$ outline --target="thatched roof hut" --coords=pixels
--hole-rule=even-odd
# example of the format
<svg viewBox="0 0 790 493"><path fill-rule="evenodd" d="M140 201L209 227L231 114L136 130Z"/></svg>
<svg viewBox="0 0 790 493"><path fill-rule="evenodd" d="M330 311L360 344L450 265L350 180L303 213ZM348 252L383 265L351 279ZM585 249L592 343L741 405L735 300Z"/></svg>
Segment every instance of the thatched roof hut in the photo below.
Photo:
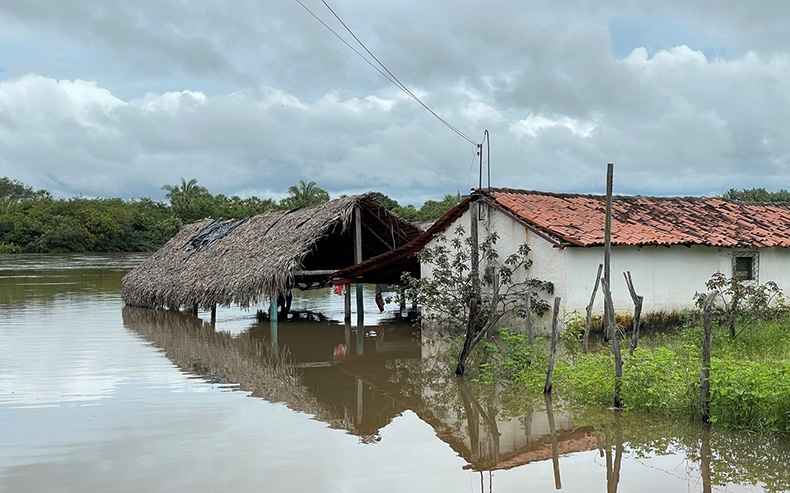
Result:
<svg viewBox="0 0 790 493"><path fill-rule="evenodd" d="M407 243L420 234L418 228L389 211L369 193L335 200L318 206L287 211L272 211L243 220L205 220L184 226L177 235L123 279L122 298L127 305L150 307L178 307L185 304L197 304L207 310L215 305L228 306L235 304L246 308L276 293L287 293L293 286L310 287L328 284L336 271L389 251Z"/></svg>

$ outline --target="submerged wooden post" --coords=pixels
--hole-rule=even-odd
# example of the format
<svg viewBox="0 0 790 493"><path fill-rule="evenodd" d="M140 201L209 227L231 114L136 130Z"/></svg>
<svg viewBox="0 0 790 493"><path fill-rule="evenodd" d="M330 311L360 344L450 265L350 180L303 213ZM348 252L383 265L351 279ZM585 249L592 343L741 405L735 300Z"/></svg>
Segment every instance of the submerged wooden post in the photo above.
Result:
<svg viewBox="0 0 790 493"><path fill-rule="evenodd" d="M599 264L596 276L595 284L591 296L590 301L586 308L586 315L583 339L583 354L587 354L588 350L589 333L591 325L592 311L596 295L600 282L603 264Z"/></svg>
<svg viewBox="0 0 790 493"><path fill-rule="evenodd" d="M553 369L555 360L557 342L558 320L558 316L561 297L555 297L554 303L552 323L551 348L550 352L548 368L545 385L544 386L544 394L551 394L552 386Z"/></svg>
<svg viewBox="0 0 790 493"><path fill-rule="evenodd" d="M703 325L704 332L703 333L702 358L700 381L701 383L701 401L702 421L705 423L710 423L710 405L709 401L710 393L710 383L709 379L710 373L710 362L712 346L712 319L711 312L714 300L719 293L717 290L708 294L702 307Z"/></svg>
<svg viewBox="0 0 790 493"><path fill-rule="evenodd" d="M276 292L271 295L270 308L270 336L272 347L277 350L278 347L278 317L277 296Z"/></svg>
<svg viewBox="0 0 790 493"><path fill-rule="evenodd" d="M350 322L351 318L351 294L350 290L351 284L344 284L344 308L345 312L344 319L345 322Z"/></svg>
<svg viewBox="0 0 790 493"><path fill-rule="evenodd" d="M355 255L355 264L358 264L362 262L362 228L361 207L357 206L354 211L355 227L355 247L354 251ZM364 320L364 309L363 288L363 284L356 284L356 294L357 316L358 323Z"/></svg>
<svg viewBox="0 0 790 493"><path fill-rule="evenodd" d="M630 271L626 271L624 275L628 289L634 303L634 312L632 324L631 346L629 353L632 355L638 344L640 333L640 320L644 297L637 294L633 285L632 279Z"/></svg>

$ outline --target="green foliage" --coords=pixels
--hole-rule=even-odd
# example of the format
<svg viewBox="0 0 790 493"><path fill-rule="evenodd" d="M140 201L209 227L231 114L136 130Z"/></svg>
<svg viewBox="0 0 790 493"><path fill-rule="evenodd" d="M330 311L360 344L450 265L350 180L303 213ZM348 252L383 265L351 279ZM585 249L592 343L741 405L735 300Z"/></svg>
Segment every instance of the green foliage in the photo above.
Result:
<svg viewBox="0 0 790 493"><path fill-rule="evenodd" d="M735 200L745 202L790 202L790 192L784 189L781 189L775 192L769 192L762 188L758 188L737 190L731 188L720 197L729 200Z"/></svg>
<svg viewBox="0 0 790 493"><path fill-rule="evenodd" d="M416 209L413 205L409 205L402 207L395 203L391 210L405 219L412 222L425 221L432 221L439 218L458 204L461 200L460 192L454 195L447 193L441 201L427 200L420 209Z"/></svg>
<svg viewBox="0 0 790 493"><path fill-rule="evenodd" d="M718 325L728 328L732 339L737 336L736 325L740 326L742 331L750 326L756 321L762 319L768 319L775 316L782 311L785 305L783 292L773 280L763 284L757 284L732 278L727 278L722 272L717 272L705 283L709 292L718 291L719 295L715 299L711 308ZM708 293L696 293L694 297L697 305L701 308L707 299Z"/></svg>
<svg viewBox="0 0 790 493"><path fill-rule="evenodd" d="M457 227L454 232L454 237L448 240L444 235L438 235L433 246L427 247L417 254L421 262L431 267L431 275L421 278L415 278L408 274L403 277L404 291L411 300L415 300L423 306L425 314L423 319L433 325L442 327L452 332L467 328L472 317L471 304L476 304L473 323L475 327L482 327L509 311L519 316L527 315L516 309L524 305L524 296L532 296L532 308L539 315L550 309L548 303L539 294L553 292L553 283L528 278L527 273L532 261L528 259L529 247L524 243L516 252L501 260L495 247L498 239L496 232L490 233L478 243L479 266L491 266L498 275L498 282L471 269L472 252L474 247L472 238L466 236L463 227ZM494 293L498 295L494 304Z"/></svg>
<svg viewBox="0 0 790 493"><path fill-rule="evenodd" d="M712 421L729 428L790 435L790 314L781 317L757 321L750 330L733 340L724 331L715 335L710 376ZM626 411L690 419L700 413L700 380L702 329L696 323L673 334L662 334L653 342L654 348L638 348L633 355L623 354L624 359L621 395ZM611 406L614 389L614 361L608 347L594 347L590 354L560 353L554 368L553 393L564 401L584 406ZM504 329L500 334L501 342L494 347L482 371L481 382L507 383L512 388L532 393L542 392L546 369L545 341L533 348L528 347L525 336Z"/></svg>
<svg viewBox="0 0 790 493"><path fill-rule="evenodd" d="M321 188L313 181L307 183L300 179L299 185L290 186L288 190L289 196L281 200L280 207L287 209L293 209L318 205L329 201L330 199L328 192Z"/></svg>
<svg viewBox="0 0 790 493"><path fill-rule="evenodd" d="M766 430L790 435L790 361L785 360L781 361L772 360L764 362L724 360L712 357L710 377L712 394L711 405L711 420L729 427L750 430Z"/></svg>
<svg viewBox="0 0 790 493"><path fill-rule="evenodd" d="M690 417L699 395L698 391L700 366L700 358L692 358L688 351L678 352L665 348L657 348L651 351L644 349L636 349L633 354L624 358L623 381L621 394L627 410L640 410L669 415L683 411Z"/></svg>

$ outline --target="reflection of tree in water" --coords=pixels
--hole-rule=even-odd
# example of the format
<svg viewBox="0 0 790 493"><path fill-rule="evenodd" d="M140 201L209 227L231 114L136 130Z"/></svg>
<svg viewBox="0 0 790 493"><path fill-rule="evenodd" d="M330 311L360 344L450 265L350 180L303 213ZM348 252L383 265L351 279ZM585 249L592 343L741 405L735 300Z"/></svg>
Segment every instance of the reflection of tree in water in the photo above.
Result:
<svg viewBox="0 0 790 493"><path fill-rule="evenodd" d="M549 416L544 412L543 396L528 395L523 392L509 392L504 389L489 385L480 385L452 374L453 358L438 350L438 356L400 362L402 367L393 372L390 383L404 394L413 397L413 410L425 421L433 426L438 436L469 462L472 468L479 471L511 468L528 462L550 459L554 453L567 453L594 448L594 442L583 430L574 430L566 414L551 415L556 419L556 438L560 442L559 447L552 447L552 436Z"/></svg>
<svg viewBox="0 0 790 493"><path fill-rule="evenodd" d="M619 480L620 461L624 453L632 454L638 461L654 456L684 454L688 464L687 476L699 475L704 491L711 491L712 486L760 484L764 490L772 492L790 491L790 476L786 473L790 462L790 442L780 437L741 433L691 422L683 418L678 420L658 419L638 414L598 410L586 410L575 415L578 422L591 427L599 442L599 451L606 461L609 491L615 491Z"/></svg>

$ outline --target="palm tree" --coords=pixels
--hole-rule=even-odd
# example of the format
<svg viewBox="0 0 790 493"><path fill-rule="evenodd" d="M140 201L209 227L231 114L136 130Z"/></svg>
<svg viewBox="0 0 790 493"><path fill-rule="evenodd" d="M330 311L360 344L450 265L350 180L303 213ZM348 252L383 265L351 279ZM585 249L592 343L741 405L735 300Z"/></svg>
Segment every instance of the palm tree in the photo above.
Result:
<svg viewBox="0 0 790 493"><path fill-rule="evenodd" d="M289 196L283 199L281 203L284 207L293 208L306 207L321 204L330 200L329 194L321 188L313 181L306 183L301 179L298 185L290 186L288 190Z"/></svg>
<svg viewBox="0 0 790 493"><path fill-rule="evenodd" d="M173 208L185 208L198 197L209 193L205 187L198 185L197 179L193 178L187 182L182 176L180 185L164 185L161 189L167 192L164 197L169 199Z"/></svg>

